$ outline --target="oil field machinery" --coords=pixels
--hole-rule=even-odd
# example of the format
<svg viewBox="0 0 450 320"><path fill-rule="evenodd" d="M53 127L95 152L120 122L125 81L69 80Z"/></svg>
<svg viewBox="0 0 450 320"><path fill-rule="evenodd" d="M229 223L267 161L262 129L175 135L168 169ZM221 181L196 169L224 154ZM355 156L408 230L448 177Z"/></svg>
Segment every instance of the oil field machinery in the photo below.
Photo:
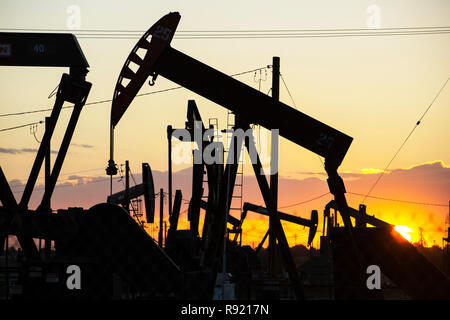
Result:
<svg viewBox="0 0 450 320"><path fill-rule="evenodd" d="M344 183L337 171L352 141L351 137L282 103L275 97L268 96L172 48L170 44L181 16L175 11L163 17L152 26L136 44L122 68L114 91L111 113L111 150L106 173L112 177L118 171L114 161L114 129L140 89L150 76L152 86L160 75L232 111L235 116L235 124L227 163L207 163L202 159L193 165L192 194L189 209L190 230L177 230L182 193L177 189L173 208L170 200L170 227L165 248L161 248L119 204L125 203L132 197L145 194L149 223L153 220L155 194L149 166L143 165L144 184L109 197L109 202L96 205L89 209L71 208L52 213L50 200L80 113L86 101L91 85L85 81L88 65L74 35L64 34L42 34L0 33L0 43L9 45L8 54L0 56L0 65L63 66L70 67L70 73L63 75L56 96L56 101L21 200L18 204L0 167L0 236L16 235L24 252L21 278L24 298L79 298L206 299L213 298L218 280L236 283L237 298L248 299L252 290L248 275L259 267L255 251L246 246L239 246L225 237L228 223L238 232L245 218L245 213L238 219L229 214L240 154L243 144L250 154L254 148L253 136L236 134L239 128L244 132L254 123L269 129L278 129L281 136L324 158L330 192L334 198L324 211L324 220L330 217L329 210L333 209L341 214L344 228L329 227L328 241L334 264L339 270L335 275L336 285L344 294L337 294L335 298L380 298L365 287L365 269L369 263L381 263L391 278L414 298L448 298L449 280L408 244L394 236L390 225L365 215L349 207L346 200ZM270 231L277 243L282 260L282 266L289 276L289 286L293 298L305 299L305 292L280 220L295 222L310 228L309 242L314 237L318 223L317 212L313 211L310 221L277 211L277 179L274 173L270 179L270 186L263 172L258 153L252 166L264 201L265 207L245 203L244 212L251 210L270 217ZM29 210L28 205L36 180L45 158L49 159L50 141L64 101L73 102L75 106L52 170L47 160L46 188L42 201L37 210ZM67 290L64 281L48 282L48 274L63 275L70 265L79 265L83 271L81 290ZM208 131L193 100L188 102L186 130ZM55 256L40 255L32 238L40 238L55 241ZM411 281L425 273L431 280L426 292ZM205 171L208 179L208 201L202 201L202 184ZM200 149L218 142L211 136L205 141L194 141ZM206 210L201 238L199 229L200 209ZM380 261L374 250L380 251L387 261ZM401 275L407 265L412 266L405 277ZM377 228L364 228L365 223L373 224ZM351 217L355 217L356 225L352 225ZM410 264L400 265L406 258ZM130 64L137 66L134 72Z"/></svg>

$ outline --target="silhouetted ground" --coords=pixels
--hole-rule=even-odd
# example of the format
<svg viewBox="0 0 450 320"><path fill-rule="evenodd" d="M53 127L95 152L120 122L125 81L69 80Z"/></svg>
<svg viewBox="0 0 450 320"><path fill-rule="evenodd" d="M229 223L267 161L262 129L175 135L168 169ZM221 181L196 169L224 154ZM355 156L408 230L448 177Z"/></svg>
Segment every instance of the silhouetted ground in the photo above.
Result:
<svg viewBox="0 0 450 320"><path fill-rule="evenodd" d="M414 244L414 245L422 255L426 257L426 258L443 272L445 272L444 269L444 262L443 249L438 246L426 247L424 247L417 243Z"/></svg>
<svg viewBox="0 0 450 320"><path fill-rule="evenodd" d="M311 258L311 257L319 255L319 250L315 248L308 248L303 245L297 245L290 248L291 253L296 266L298 267ZM261 260L262 265L263 267L267 267L268 257L268 249L266 248L262 248L258 254L258 256Z"/></svg>

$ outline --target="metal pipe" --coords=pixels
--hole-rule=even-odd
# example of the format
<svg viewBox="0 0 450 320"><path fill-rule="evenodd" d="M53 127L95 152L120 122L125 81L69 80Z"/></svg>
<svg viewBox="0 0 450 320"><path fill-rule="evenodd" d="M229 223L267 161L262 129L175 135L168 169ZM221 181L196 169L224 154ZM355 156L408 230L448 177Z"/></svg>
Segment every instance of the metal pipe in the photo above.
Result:
<svg viewBox="0 0 450 320"><path fill-rule="evenodd" d="M270 190L272 194L273 203L275 212L277 212L278 194L278 139L277 139L271 135L271 165L270 172L271 170L270 181ZM276 237L273 228L274 220L275 216L271 215L269 217L269 246L268 250L269 254L269 274L272 278L275 277L279 270L279 261L277 261L276 246ZM280 57L273 57L273 61L272 86L272 98L277 101L279 101L279 85L280 63Z"/></svg>
<svg viewBox="0 0 450 320"><path fill-rule="evenodd" d="M351 207L348 207L349 215L354 218L356 219L360 219L366 223L371 225L375 227L384 228L390 228L394 227L393 225L367 214L361 215L361 212ZM331 200L325 207L324 212L330 216L330 209L332 209L339 210L337 205L335 201ZM335 217L337 216L335 212ZM336 223L333 225L336 226Z"/></svg>
<svg viewBox="0 0 450 320"><path fill-rule="evenodd" d="M168 222L164 221L164 247L166 246L167 232L167 223Z"/></svg>
<svg viewBox="0 0 450 320"><path fill-rule="evenodd" d="M160 190L160 217L159 221L160 223L158 239L159 246L162 248L163 246L163 230L162 232L163 224L163 216L164 198L164 193L162 187Z"/></svg>
<svg viewBox="0 0 450 320"><path fill-rule="evenodd" d="M168 148L168 194L168 202L169 216L173 215L172 214L172 147L171 143L172 139L172 132L173 130L171 125L168 125L167 128Z"/></svg>
<svg viewBox="0 0 450 320"><path fill-rule="evenodd" d="M279 211L277 213L278 217L282 220L287 221L298 224L303 226L310 227L311 225L311 220L306 219L292 215ZM265 208L261 206L255 205L251 203L245 202L244 205L244 211L252 211L263 215L270 216L270 215L269 211Z"/></svg>
<svg viewBox="0 0 450 320"><path fill-rule="evenodd" d="M227 255L226 248L227 250L228 231L227 224L228 220L229 210L231 203L233 191L234 189L231 185L231 168L227 162L227 167L228 171L226 183L226 203L224 219L224 234L223 241L222 276L222 298L224 301L225 297L226 271ZM237 169L238 164L236 160L237 150L237 140L233 135L233 140L234 152L233 150L234 157L233 161L232 166L234 165ZM233 182L233 186L234 187L234 180ZM231 158L227 159L230 160ZM241 147L241 145L238 146Z"/></svg>
<svg viewBox="0 0 450 320"><path fill-rule="evenodd" d="M47 150L49 148L50 142L52 136L64 102L64 90L67 86L70 80L70 76L66 74L63 74L60 83L50 118L51 120L45 131L35 159L26 185L19 205L21 208L26 209L28 205L33 190Z"/></svg>
<svg viewBox="0 0 450 320"><path fill-rule="evenodd" d="M128 213L130 213L130 196L129 179L129 173L130 171L129 166L129 162L127 159L125 162L125 208Z"/></svg>
<svg viewBox="0 0 450 320"><path fill-rule="evenodd" d="M91 83L85 82L81 85L84 87L80 88L79 99L75 105L64 136L56 159L52 170L48 188L45 192L43 198L41 202L41 207L46 205L51 197L64 161L66 155L78 120L86 99L89 93L91 87ZM54 123L52 123L52 127L54 127ZM47 143L49 143L49 139Z"/></svg>
<svg viewBox="0 0 450 320"><path fill-rule="evenodd" d="M111 166L112 168L114 161L114 128L111 124L110 129L110 157L109 166ZM112 177L113 175L111 171L110 177L110 195L112 195L113 191L112 192L113 179ZM107 174L110 173L109 171L108 173L108 167L107 169Z"/></svg>
<svg viewBox="0 0 450 320"><path fill-rule="evenodd" d="M51 166L51 141L49 141L48 144L45 157L45 188L47 192L50 184ZM46 238L44 242L44 249L45 257L49 259L51 252L51 239ZM45 129L49 131L51 118L46 116L45 121ZM47 207L48 212L51 212L51 198L49 198L47 203L45 205L46 209ZM39 252L41 248L41 241L39 244Z"/></svg>

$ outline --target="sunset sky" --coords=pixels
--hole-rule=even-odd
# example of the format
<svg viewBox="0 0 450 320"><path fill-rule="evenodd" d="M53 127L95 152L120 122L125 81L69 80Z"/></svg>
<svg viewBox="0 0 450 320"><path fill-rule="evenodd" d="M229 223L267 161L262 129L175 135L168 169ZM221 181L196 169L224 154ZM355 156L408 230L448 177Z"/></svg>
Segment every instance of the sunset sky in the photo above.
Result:
<svg viewBox="0 0 450 320"><path fill-rule="evenodd" d="M431 35L278 39L172 40L173 47L227 74L232 74L271 65L273 55L281 57L281 72L299 110L345 133L354 139L340 169L349 192L363 194L367 192L437 93L450 74L450 34ZM7 0L0 3L0 28L53 29L80 32L67 29L68 7L75 5L80 8L80 30L146 30L161 17L171 11L181 12L179 30L367 29L368 7L373 4L380 8L380 28L450 26L450 2L445 0L353 1L132 1L119 2L103 1L43 1ZM440 206L418 205L367 198L368 212L393 224L407 225L414 230L412 242L418 241L418 228L422 227L428 244L441 244L445 219L449 211L450 189L450 149L448 145L450 134L450 83L442 92L371 195L385 198L436 204ZM166 188L167 153L166 126L184 127L187 99L195 99L204 120L217 117L221 128L226 126L227 110L185 89L174 91L136 98L117 126L115 151L116 163L130 162L132 171L137 177L142 162L148 162L155 171L156 188ZM53 207L89 206L106 200L108 189L107 182L85 183L106 178L104 171L109 157L109 123L111 103L103 103L84 107L62 170L60 182L74 184L73 188L56 188ZM47 97L58 83L65 68L1 67L0 88L0 114L49 108L55 100ZM328 191L322 164L316 155L282 138L280 148L280 206L285 206L313 198ZM78 39L91 67L86 79L94 84L87 102L111 99L120 70L137 39ZM0 164L19 200L35 156L33 149L40 147L28 128L0 132ZM42 120L51 113L45 112L18 116L0 117L0 129ZM258 242L264 233L266 219L250 214L247 226L249 230L247 243ZM174 188L182 188L184 197L190 196L189 165L174 165L176 173ZM312 208L321 210L330 199L329 195L306 205L286 208L285 212L307 217ZM52 144L53 151L58 149L70 112L65 109L62 113ZM252 202L263 204L251 176L246 179L244 195ZM298 244L306 239L307 231L285 225L290 245L298 232ZM174 83L159 77L154 87L143 85L141 93L173 87ZM255 88L259 86L251 73L236 78ZM261 82L261 91L267 94L271 85L271 70L267 70L267 80ZM293 106L287 91L281 83L280 99L287 104ZM356 209L363 198L348 193L349 204ZM44 127L40 125L35 136L42 138ZM245 175L252 175L251 167L245 166ZM115 191L122 187L122 182L115 184ZM34 197L31 206L36 205L38 197Z"/></svg>

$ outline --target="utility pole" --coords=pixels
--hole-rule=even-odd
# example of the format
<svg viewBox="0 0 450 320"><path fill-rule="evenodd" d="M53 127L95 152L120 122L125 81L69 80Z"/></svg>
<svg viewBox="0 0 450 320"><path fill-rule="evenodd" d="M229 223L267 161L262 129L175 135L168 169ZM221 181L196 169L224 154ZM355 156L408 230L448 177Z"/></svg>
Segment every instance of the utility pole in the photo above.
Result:
<svg viewBox="0 0 450 320"><path fill-rule="evenodd" d="M50 140L49 140L47 149L45 152L45 165L44 163L45 169L45 192L48 192L48 189L50 185L51 167L51 149ZM45 239L44 248L44 253L46 258L50 258L51 248L51 240L49 239ZM51 118L46 116L45 121L45 130L50 130L50 124ZM48 198L48 202L44 204L46 209L47 210L51 211L51 198Z"/></svg>
<svg viewBox="0 0 450 320"><path fill-rule="evenodd" d="M223 246L222 261L222 300L225 300L225 288L227 280L226 272L227 264L227 251L228 231L227 224L230 207L230 205L232 202L232 194L230 194L231 180L231 167L229 168L228 172L226 188L226 206L225 213ZM234 165L238 166L237 147L237 139L233 134L232 141L231 145L234 148L232 152L234 157L233 162ZM228 199L231 197L230 202ZM231 146L230 148L231 151ZM228 162L227 165L228 167Z"/></svg>
<svg viewBox="0 0 450 320"><path fill-rule="evenodd" d="M172 147L171 142L172 134L173 130L171 125L168 125L167 128L168 148L168 194L168 202L169 216L173 215L172 214Z"/></svg>
<svg viewBox="0 0 450 320"><path fill-rule="evenodd" d="M167 223L168 222L164 221L164 245L165 247L167 236Z"/></svg>
<svg viewBox="0 0 450 320"><path fill-rule="evenodd" d="M278 141L274 141L274 136L271 139L271 163L270 188L273 198L275 213L276 213L278 209L277 201L278 199ZM268 247L269 259L269 274L271 278L275 277L277 269L276 252L276 235L274 231L274 217L271 215L269 218L269 243ZM280 57L273 57L272 70L272 98L278 101L279 99L279 88L280 66Z"/></svg>
<svg viewBox="0 0 450 320"><path fill-rule="evenodd" d="M162 187L160 190L160 222L158 240L159 245L162 249L163 245L163 216L164 198L164 193Z"/></svg>
<svg viewBox="0 0 450 320"><path fill-rule="evenodd" d="M125 162L125 207L126 211L130 214L130 203L129 184L129 162L127 159Z"/></svg>

